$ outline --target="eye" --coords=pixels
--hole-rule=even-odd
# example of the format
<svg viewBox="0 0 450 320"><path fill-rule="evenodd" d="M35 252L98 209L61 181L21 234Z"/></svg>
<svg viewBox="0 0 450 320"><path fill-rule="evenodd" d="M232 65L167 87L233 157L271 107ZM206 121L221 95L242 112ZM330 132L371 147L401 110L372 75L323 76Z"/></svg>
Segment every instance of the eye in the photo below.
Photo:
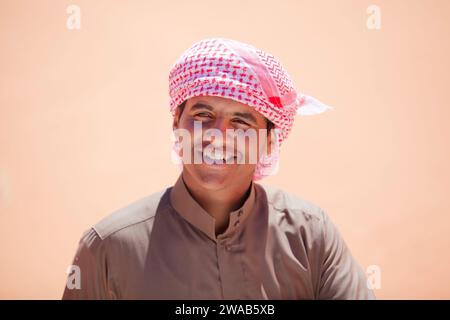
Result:
<svg viewBox="0 0 450 320"><path fill-rule="evenodd" d="M232 121L243 125L249 126L249 124L241 119L235 119Z"/></svg>
<svg viewBox="0 0 450 320"><path fill-rule="evenodd" d="M195 117L202 117L211 118L211 115L208 113L204 112L200 112L200 113L195 114Z"/></svg>

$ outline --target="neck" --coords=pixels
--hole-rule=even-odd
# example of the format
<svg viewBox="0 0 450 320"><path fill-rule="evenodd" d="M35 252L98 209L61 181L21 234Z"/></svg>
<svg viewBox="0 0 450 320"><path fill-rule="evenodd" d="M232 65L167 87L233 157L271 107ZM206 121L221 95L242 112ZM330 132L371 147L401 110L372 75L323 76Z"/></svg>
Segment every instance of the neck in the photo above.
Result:
<svg viewBox="0 0 450 320"><path fill-rule="evenodd" d="M239 209L245 202L250 192L251 180L247 182L238 185L234 184L231 186L218 190L212 190L204 188L191 180L183 171L182 176L185 184L190 194L208 214L215 218L215 231L217 235L223 232L227 229L229 222L229 216L230 212Z"/></svg>

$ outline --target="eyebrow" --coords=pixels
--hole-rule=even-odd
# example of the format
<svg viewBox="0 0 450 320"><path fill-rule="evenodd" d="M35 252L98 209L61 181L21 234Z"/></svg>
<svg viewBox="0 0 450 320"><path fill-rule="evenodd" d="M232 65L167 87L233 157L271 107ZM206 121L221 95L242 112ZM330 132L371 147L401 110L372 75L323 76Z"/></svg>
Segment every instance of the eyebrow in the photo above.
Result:
<svg viewBox="0 0 450 320"><path fill-rule="evenodd" d="M246 112L235 112L234 115L248 120L254 123L255 125L257 122L257 121L255 117L250 113Z"/></svg>
<svg viewBox="0 0 450 320"><path fill-rule="evenodd" d="M234 112L233 115L234 116L240 117L244 119L248 120L254 123L255 124L257 124L257 120L256 120L255 116L248 112ZM191 111L205 109L212 111L214 110L213 107L207 104L200 102L198 102L191 106Z"/></svg>
<svg viewBox="0 0 450 320"><path fill-rule="evenodd" d="M213 111L213 107L212 107L209 105L199 102L191 106L191 110L195 110L206 109L210 111Z"/></svg>

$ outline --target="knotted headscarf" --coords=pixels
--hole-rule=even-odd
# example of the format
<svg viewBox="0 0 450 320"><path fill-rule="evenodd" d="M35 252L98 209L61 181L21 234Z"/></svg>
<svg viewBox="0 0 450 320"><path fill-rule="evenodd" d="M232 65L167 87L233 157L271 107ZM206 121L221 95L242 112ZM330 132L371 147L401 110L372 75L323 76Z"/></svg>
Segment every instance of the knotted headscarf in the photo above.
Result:
<svg viewBox="0 0 450 320"><path fill-rule="evenodd" d="M252 107L275 125L277 136L277 142L270 155L262 158L257 164L254 176L254 181L273 173L278 169L279 147L291 130L296 115L312 115L321 113L331 108L312 97L298 92L295 88L291 79L280 63L274 56L254 47L254 46L234 40L222 38L208 38L195 43L187 50L181 56L172 67L169 74L169 81L170 111L175 117L176 108L187 99L198 96L217 96L232 99Z"/></svg>

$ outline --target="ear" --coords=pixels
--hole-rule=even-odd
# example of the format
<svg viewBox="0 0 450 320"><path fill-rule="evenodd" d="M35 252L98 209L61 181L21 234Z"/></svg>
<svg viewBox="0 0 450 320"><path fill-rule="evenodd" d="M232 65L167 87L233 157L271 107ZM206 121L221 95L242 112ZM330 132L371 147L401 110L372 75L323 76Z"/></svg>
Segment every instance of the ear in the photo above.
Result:
<svg viewBox="0 0 450 320"><path fill-rule="evenodd" d="M272 138L273 140L272 135L273 135L272 130L268 130L270 131L266 131L264 134L265 141L259 141L263 143L260 145L261 149L259 149L260 154L264 154L268 156L270 156L272 152L272 147L273 145ZM260 138L262 138L261 135Z"/></svg>
<svg viewBox="0 0 450 320"><path fill-rule="evenodd" d="M274 134L273 127L269 132L267 136L267 155L270 155L272 152L272 145L273 141L272 141L274 138Z"/></svg>
<svg viewBox="0 0 450 320"><path fill-rule="evenodd" d="M274 133L272 128L269 133L268 136L269 134L269 139L267 139L267 154L271 154L272 152L272 142L273 138L272 137Z"/></svg>
<svg viewBox="0 0 450 320"><path fill-rule="evenodd" d="M269 155L272 153L274 147L276 147L276 139L277 139L276 134L276 130L274 126L270 126L270 128L267 128L266 135L266 154Z"/></svg>
<svg viewBox="0 0 450 320"><path fill-rule="evenodd" d="M174 130L178 129L179 122L180 116L180 108L178 107L177 106L174 117L173 118L172 129Z"/></svg>

